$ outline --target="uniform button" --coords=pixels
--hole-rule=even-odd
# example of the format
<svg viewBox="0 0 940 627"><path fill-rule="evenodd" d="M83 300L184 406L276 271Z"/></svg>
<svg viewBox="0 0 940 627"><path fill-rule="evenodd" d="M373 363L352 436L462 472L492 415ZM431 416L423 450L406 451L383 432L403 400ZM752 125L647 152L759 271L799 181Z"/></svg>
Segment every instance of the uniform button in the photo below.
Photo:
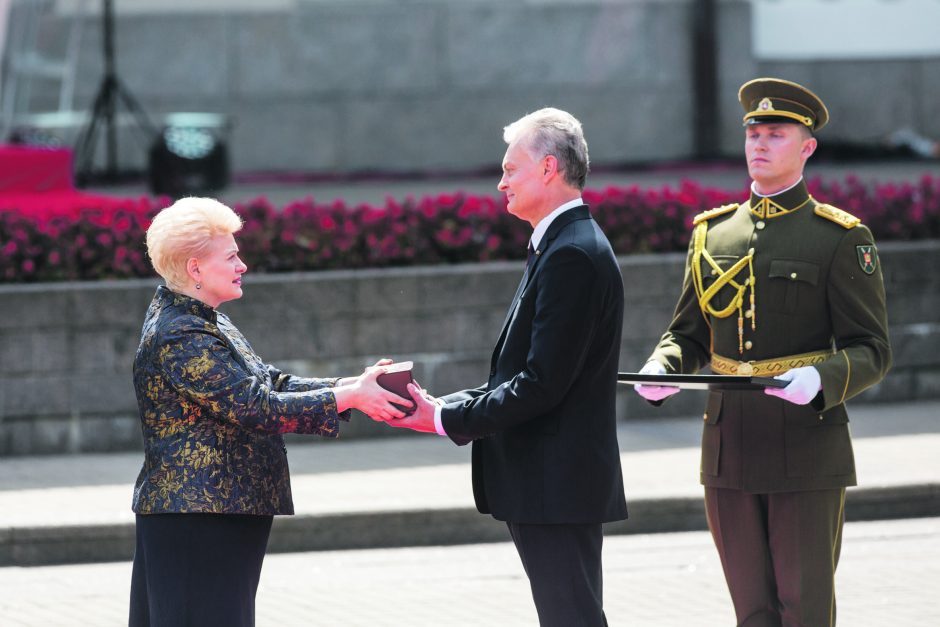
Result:
<svg viewBox="0 0 940 627"><path fill-rule="evenodd" d="M744 314L746 318L751 318L753 314L752 310L748 309L749 310L746 310Z"/></svg>
<svg viewBox="0 0 940 627"><path fill-rule="evenodd" d="M750 350L751 349L753 345L752 341L749 340L744 343L744 348L748 350Z"/></svg>
<svg viewBox="0 0 940 627"><path fill-rule="evenodd" d="M762 230L766 227L765 221L761 220L756 223L756 227L758 230Z"/></svg>
<svg viewBox="0 0 940 627"><path fill-rule="evenodd" d="M706 421L707 421L708 417L707 413L706 413L704 414L703 415L703 420Z"/></svg>
<svg viewBox="0 0 940 627"><path fill-rule="evenodd" d="M796 279L798 275L797 274L796 272L792 272L790 275L790 278L794 280Z"/></svg>
<svg viewBox="0 0 940 627"><path fill-rule="evenodd" d="M755 251L755 249L754 248L750 248L748 251L748 255L754 255Z"/></svg>

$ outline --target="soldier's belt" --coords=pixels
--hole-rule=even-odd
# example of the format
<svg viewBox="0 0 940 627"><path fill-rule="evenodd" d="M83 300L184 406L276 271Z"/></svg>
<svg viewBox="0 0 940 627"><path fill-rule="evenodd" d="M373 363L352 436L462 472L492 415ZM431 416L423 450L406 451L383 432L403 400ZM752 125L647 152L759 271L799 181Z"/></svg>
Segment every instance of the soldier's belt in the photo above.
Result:
<svg viewBox="0 0 940 627"><path fill-rule="evenodd" d="M710 365L713 372L726 375L759 376L771 376L781 374L794 368L814 365L822 362L832 356L832 351L818 351L809 353L795 355L772 359L744 362L713 354Z"/></svg>

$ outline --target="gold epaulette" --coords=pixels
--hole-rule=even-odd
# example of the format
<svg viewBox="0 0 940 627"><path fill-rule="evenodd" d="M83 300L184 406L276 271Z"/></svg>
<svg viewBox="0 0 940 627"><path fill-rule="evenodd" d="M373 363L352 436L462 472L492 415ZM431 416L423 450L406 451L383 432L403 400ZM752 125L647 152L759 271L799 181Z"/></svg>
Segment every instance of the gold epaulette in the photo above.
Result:
<svg viewBox="0 0 940 627"><path fill-rule="evenodd" d="M834 222L847 229L851 229L861 223L861 220L855 216L845 211L827 204L819 204L814 208L815 214Z"/></svg>
<svg viewBox="0 0 940 627"><path fill-rule="evenodd" d="M708 220L716 216L735 210L739 207L739 203L731 203L700 213L693 218L693 225L698 225L700 222Z"/></svg>

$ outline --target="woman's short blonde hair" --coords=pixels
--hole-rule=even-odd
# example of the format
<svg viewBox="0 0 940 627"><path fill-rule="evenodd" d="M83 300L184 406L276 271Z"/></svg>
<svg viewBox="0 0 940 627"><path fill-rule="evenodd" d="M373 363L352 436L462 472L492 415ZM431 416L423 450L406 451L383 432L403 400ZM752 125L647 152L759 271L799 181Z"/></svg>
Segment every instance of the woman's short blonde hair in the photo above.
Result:
<svg viewBox="0 0 940 627"><path fill-rule="evenodd" d="M208 198L187 197L177 201L157 214L146 233L146 244L149 257L156 272L163 278L170 289L179 290L188 284L187 262L191 258L198 258L204 253L212 238L219 235L235 233L242 228L242 220L231 208L214 199Z"/></svg>

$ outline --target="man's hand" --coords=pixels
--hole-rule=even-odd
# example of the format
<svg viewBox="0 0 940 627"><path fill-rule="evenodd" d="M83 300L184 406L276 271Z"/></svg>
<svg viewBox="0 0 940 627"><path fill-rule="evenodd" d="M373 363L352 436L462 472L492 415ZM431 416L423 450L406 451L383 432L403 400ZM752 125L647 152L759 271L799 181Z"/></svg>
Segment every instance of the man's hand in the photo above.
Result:
<svg viewBox="0 0 940 627"><path fill-rule="evenodd" d="M640 396L649 401L660 401L679 392L681 388L670 386L655 386L635 384L634 389ZM665 368L658 362L654 360L646 363L638 374L648 374L659 375L666 374Z"/></svg>
<svg viewBox="0 0 940 627"><path fill-rule="evenodd" d="M414 413L409 416L388 420L386 424L399 428L408 428L418 432L436 433L434 418L436 405L443 405L443 402L429 395L421 387L414 383L409 383L407 388L417 407Z"/></svg>
<svg viewBox="0 0 940 627"><path fill-rule="evenodd" d="M778 397L795 404L804 405L812 401L821 389L821 380L818 370L812 366L795 368L775 377L775 379L791 382L784 388L774 388L768 387L764 390L766 394Z"/></svg>

